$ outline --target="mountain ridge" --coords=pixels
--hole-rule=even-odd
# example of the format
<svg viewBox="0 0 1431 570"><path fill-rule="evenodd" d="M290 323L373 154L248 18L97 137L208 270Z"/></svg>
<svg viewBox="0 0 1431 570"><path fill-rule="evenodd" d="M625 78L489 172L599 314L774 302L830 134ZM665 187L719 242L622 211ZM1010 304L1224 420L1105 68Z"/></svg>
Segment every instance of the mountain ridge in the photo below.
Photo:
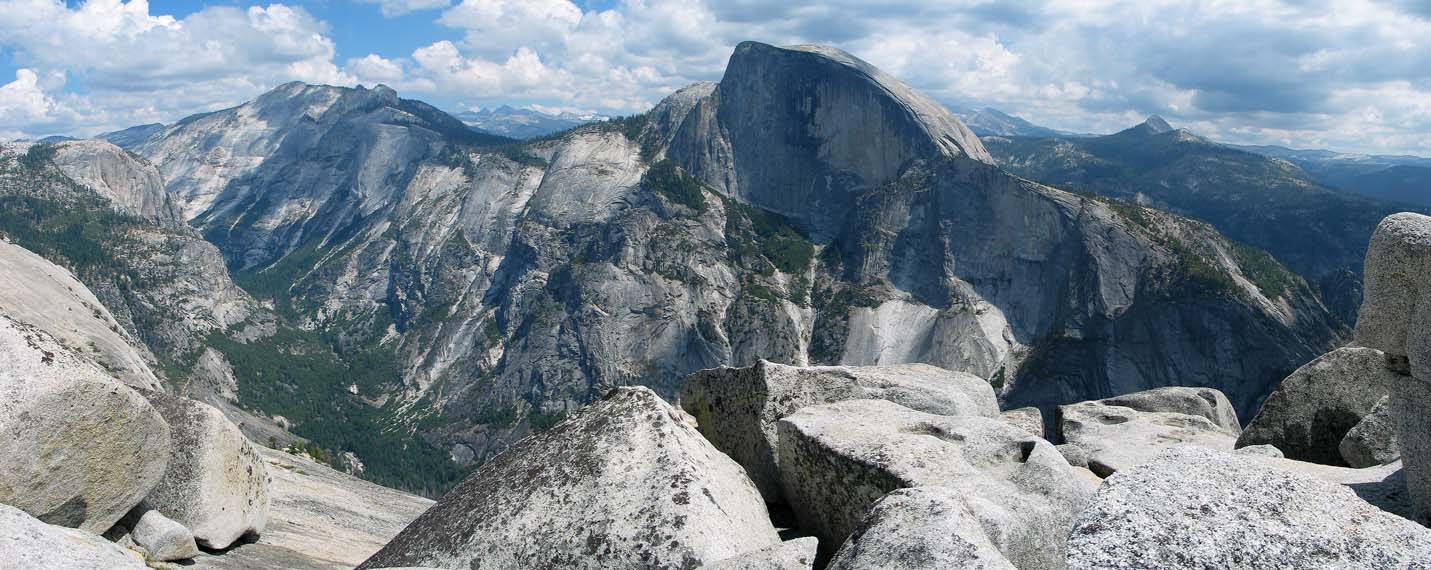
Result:
<svg viewBox="0 0 1431 570"><path fill-rule="evenodd" d="M235 280L292 328L272 341L311 337L304 351L333 355L353 376L341 386L296 375L255 384L255 375L276 373L243 343L216 341L240 377L237 404L284 420L334 453L359 450L372 469L383 449L339 437L340 429L303 407L335 401L343 413L383 427L387 444L406 440L469 467L622 384L644 384L670 397L684 375L699 369L756 362L868 364L926 362L987 377L1008 403L1044 406L1188 380L1220 386L1246 414L1283 374L1345 336L1303 282L1254 250L1243 251L1200 222L1073 194L1012 176L995 166L981 141L941 105L853 56L832 49L743 43L722 82L682 88L646 114L579 126L555 136L513 144L471 138L450 128L457 120L386 91L287 84L239 107L184 119L154 134L135 150L159 169L185 220L217 247ZM1246 343L1222 346L1182 335L1173 323ZM1120 338L1159 338L1160 351L1119 348Z"/></svg>

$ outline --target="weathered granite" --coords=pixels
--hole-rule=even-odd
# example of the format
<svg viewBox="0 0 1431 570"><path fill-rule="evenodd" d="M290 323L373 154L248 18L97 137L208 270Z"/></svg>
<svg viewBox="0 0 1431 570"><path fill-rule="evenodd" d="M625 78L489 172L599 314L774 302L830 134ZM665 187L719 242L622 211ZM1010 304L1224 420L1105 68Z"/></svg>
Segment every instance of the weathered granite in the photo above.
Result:
<svg viewBox="0 0 1431 570"><path fill-rule="evenodd" d="M923 364L848 367L838 366L802 367L783 365L762 360L743 369L726 367L701 371L685 378L680 399L680 406L695 417L701 432L712 444L742 465L768 502L781 502L776 422L806 406L853 399L880 399L892 401L908 408L940 415L977 415L997 418L998 406L994 391L986 381L970 374L950 371Z"/></svg>
<svg viewBox="0 0 1431 570"><path fill-rule="evenodd" d="M941 487L916 487L893 491L878 501L859 523L831 560L827 570L931 570L954 569L979 570L1016 570L1014 566L989 539L979 520L966 505L964 495L955 490Z"/></svg>
<svg viewBox="0 0 1431 570"><path fill-rule="evenodd" d="M853 400L805 408L779 422L781 475L786 497L804 528L819 537L826 554L845 541L874 503L890 491L908 487L935 486L949 487L967 498L968 507L994 544L1015 565L1024 568L1055 568L1062 558L1063 542L1074 518L1096 485L1076 472L1050 443L994 419L975 416L948 417L914 411L884 400Z"/></svg>
<svg viewBox="0 0 1431 570"><path fill-rule="evenodd" d="M96 534L104 532L135 506L161 481L171 450L170 429L158 412L139 394L45 332L0 314L0 501L30 513L46 523L78 528Z"/></svg>
<svg viewBox="0 0 1431 570"><path fill-rule="evenodd" d="M1069 536L1067 561L1070 570L1119 569L1242 570L1277 568L1281 570L1419 568L1431 559L1431 530L1371 506L1341 485L1257 465L1253 458L1188 446L1169 450L1155 460L1108 478Z"/></svg>
<svg viewBox="0 0 1431 570"><path fill-rule="evenodd" d="M646 388L619 388L550 430L522 441L478 469L359 568L412 565L448 567L487 566L499 567L628 568L674 569L705 565L780 542L760 495L740 466L712 446L674 409Z"/></svg>

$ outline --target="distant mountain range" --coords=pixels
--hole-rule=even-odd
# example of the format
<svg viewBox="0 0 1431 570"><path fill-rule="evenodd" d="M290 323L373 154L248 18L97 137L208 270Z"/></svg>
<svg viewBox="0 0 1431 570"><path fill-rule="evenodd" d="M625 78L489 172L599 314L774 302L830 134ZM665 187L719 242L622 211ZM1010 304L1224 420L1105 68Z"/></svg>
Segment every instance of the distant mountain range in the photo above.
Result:
<svg viewBox="0 0 1431 570"><path fill-rule="evenodd" d="M1041 137L1070 136L1083 136L1075 133L1053 129L1034 124L1026 120L989 107L974 109L952 107L951 111L978 136L1018 136Z"/></svg>
<svg viewBox="0 0 1431 570"><path fill-rule="evenodd" d="M608 116L596 114L578 114L566 112L558 114L551 114L531 109L519 109L504 105L496 108L454 113L453 116L475 129L487 133L519 139L529 139L548 135L586 124L608 120Z"/></svg>
<svg viewBox="0 0 1431 570"><path fill-rule="evenodd" d="M984 137L982 141L1001 166L1023 177L1072 190L1111 197L1208 221L1231 238L1266 250L1318 288L1324 301L1347 322L1354 322L1360 302L1361 265L1370 232L1385 215L1413 207L1335 188L1288 159L1272 157L1215 142L1182 129L1174 129L1160 117L1152 116L1145 122L1115 134L1095 137Z"/></svg>

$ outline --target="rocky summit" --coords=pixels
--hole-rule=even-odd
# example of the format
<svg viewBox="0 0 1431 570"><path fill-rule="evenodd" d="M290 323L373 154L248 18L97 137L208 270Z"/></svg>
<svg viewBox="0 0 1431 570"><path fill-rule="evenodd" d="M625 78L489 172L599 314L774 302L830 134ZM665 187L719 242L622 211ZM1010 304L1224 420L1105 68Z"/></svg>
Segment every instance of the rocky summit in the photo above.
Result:
<svg viewBox="0 0 1431 570"><path fill-rule="evenodd" d="M1431 217L1387 211L1306 181L1295 167L1220 147L1154 116L1132 130L1073 142L988 108L977 115L1039 135L979 137L939 102L858 57L829 46L737 44L719 81L689 85L632 117L570 116L560 129L492 135L384 85L344 87L288 82L234 107L83 140L3 143L0 160L0 570L47 568L348 569L919 570L1270 569L1424 569L1431 557ZM1345 209L1305 208L1330 223L1292 229L1268 207L1320 198Z"/></svg>

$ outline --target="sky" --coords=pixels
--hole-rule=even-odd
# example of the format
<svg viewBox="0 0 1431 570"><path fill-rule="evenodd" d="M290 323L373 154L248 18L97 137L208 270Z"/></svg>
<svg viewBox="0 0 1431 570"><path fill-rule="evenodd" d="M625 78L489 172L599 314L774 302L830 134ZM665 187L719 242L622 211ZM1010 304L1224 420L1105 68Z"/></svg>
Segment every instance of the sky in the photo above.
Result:
<svg viewBox="0 0 1431 570"><path fill-rule="evenodd" d="M454 112L507 104L541 110L629 114L644 111L674 90L693 82L719 80L732 48L745 39L777 44L823 43L850 51L952 107L990 106L1052 128L1091 133L1115 132L1153 114L1215 140L1368 153L1431 155L1431 0L1254 0L1183 2L1156 0L862 0L297 0L277 2L234 0L0 0L0 139L66 134L80 137L143 123L172 122L187 115L236 105L291 79L338 85L391 85L401 94Z"/></svg>

